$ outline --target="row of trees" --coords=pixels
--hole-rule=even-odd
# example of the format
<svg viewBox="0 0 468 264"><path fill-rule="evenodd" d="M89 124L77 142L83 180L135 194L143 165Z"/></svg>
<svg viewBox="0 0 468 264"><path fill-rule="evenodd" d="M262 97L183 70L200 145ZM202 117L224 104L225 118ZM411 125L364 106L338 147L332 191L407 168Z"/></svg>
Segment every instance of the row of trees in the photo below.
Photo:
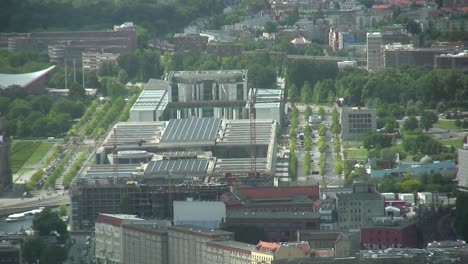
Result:
<svg viewBox="0 0 468 264"><path fill-rule="evenodd" d="M289 129L288 133L289 135L288 148L290 152L289 156L288 165L288 174L290 178L295 179L297 176L297 163L298 163L296 151L296 143L298 123L299 114L299 110L295 107L293 107L291 114L290 128Z"/></svg>

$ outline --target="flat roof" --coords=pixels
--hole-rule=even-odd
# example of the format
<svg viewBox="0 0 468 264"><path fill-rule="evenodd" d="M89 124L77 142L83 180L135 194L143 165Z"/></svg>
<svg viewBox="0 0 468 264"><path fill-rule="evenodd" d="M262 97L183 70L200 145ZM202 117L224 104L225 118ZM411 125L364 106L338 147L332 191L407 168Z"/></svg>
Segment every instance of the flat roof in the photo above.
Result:
<svg viewBox="0 0 468 264"><path fill-rule="evenodd" d="M244 120L229 120L226 124L225 129L222 131L224 132L217 145L250 145L250 121L247 119ZM273 120L264 120L258 119L255 121L256 143L258 145L268 145L275 134L276 129Z"/></svg>
<svg viewBox="0 0 468 264"><path fill-rule="evenodd" d="M229 248L233 248L242 250L251 251L255 249L256 245L249 244L232 240L226 240L224 241L214 241L208 242L209 245L225 247Z"/></svg>
<svg viewBox="0 0 468 264"><path fill-rule="evenodd" d="M170 144L179 143L186 144L186 142L196 143L205 143L205 144L210 142L214 145L216 137L216 134L220 126L221 120L217 118L191 118L187 119L171 119L168 124L160 140L160 143L165 144Z"/></svg>
<svg viewBox="0 0 468 264"><path fill-rule="evenodd" d="M384 200L382 195L378 193L337 193L336 196L339 200L345 201L356 200Z"/></svg>
<svg viewBox="0 0 468 264"><path fill-rule="evenodd" d="M246 219L309 219L313 218L316 219L320 218L320 213L318 212L306 211L302 212L282 211L274 211L270 210L264 211L257 211L253 212L236 210L231 210L225 218Z"/></svg>
<svg viewBox="0 0 468 264"><path fill-rule="evenodd" d="M169 72L168 77L169 82L185 82L192 83L202 81L208 81L231 82L243 82L247 77L247 70L213 70L209 71L175 71Z"/></svg>
<svg viewBox="0 0 468 264"><path fill-rule="evenodd" d="M195 235L198 233L199 234L211 236L229 235L229 236L233 234L232 232L225 231L217 229L211 229L197 226L193 225L179 225L175 226L169 227L169 230L173 230L175 231L180 230L189 232Z"/></svg>
<svg viewBox="0 0 468 264"><path fill-rule="evenodd" d="M0 73L0 89L5 89L13 85L17 85L21 87L25 87L27 86L36 80L44 76L48 73L53 69L55 68L55 65L46 69L39 71L29 73L15 74L8 74Z"/></svg>
<svg viewBox="0 0 468 264"><path fill-rule="evenodd" d="M202 173L206 173L208 168L209 161L204 159L182 159L178 160L162 160L150 161L146 169L145 174L167 174L172 172L177 173L181 172Z"/></svg>
<svg viewBox="0 0 468 264"><path fill-rule="evenodd" d="M275 107L275 108L279 107L282 100L283 92L281 89L266 89L256 88L254 89L255 93L255 107L258 108L271 108ZM249 97L247 98L251 98L251 90L249 90ZM250 107L249 106L247 102L246 108Z"/></svg>

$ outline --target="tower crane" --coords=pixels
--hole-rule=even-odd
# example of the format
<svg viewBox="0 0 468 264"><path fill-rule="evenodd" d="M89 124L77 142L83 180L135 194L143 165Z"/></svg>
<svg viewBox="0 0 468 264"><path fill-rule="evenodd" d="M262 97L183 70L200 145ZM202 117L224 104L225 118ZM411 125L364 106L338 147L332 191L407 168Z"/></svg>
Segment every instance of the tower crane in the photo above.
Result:
<svg viewBox="0 0 468 264"><path fill-rule="evenodd" d="M251 86L250 91L249 111L250 129L250 138L251 160L251 169L247 176L251 177L255 177L255 178L259 176L259 172L257 171L256 164L256 116L257 112L255 106L257 102L256 90L257 91L259 90ZM281 93L281 99L263 99L257 103L286 103L287 101L284 93ZM285 109L280 109L282 116Z"/></svg>

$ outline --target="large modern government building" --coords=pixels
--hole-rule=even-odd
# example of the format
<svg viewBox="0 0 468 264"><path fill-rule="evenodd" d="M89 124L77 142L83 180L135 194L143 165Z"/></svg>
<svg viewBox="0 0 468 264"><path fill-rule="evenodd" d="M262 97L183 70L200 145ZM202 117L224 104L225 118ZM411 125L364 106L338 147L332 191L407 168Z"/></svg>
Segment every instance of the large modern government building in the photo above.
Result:
<svg viewBox="0 0 468 264"><path fill-rule="evenodd" d="M116 124L95 153L95 162L86 166L72 184L71 189L72 227L76 230L90 228L99 213L120 213L133 214L146 218L163 219L172 218L172 201L190 198L197 200L218 200L222 193L228 190L228 185L271 186L276 168L276 134L281 118L280 101L282 94L281 90L269 89L253 89L259 98L257 117L255 124L255 141L252 141L251 124L248 118L248 90L244 79L247 71L220 72L217 81L213 81L214 72L201 73L197 78L197 73L179 73L184 76L194 75L191 79L197 79L200 85L183 84L180 87L173 82L187 80L175 78L178 74L172 73L173 81L150 80L134 105L130 113L130 121ZM255 142L255 148L252 148L251 142ZM255 149L255 159L251 154ZM233 100L237 106L228 101Z"/></svg>

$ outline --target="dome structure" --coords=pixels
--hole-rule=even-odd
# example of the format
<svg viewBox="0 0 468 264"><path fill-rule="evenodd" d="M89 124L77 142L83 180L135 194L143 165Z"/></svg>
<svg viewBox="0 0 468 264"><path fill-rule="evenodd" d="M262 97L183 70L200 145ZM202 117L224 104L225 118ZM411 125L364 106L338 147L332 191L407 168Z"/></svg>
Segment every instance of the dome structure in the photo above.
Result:
<svg viewBox="0 0 468 264"><path fill-rule="evenodd" d="M426 155L427 156L422 157L420 161L420 163L426 164L433 163L433 162L432 158Z"/></svg>

